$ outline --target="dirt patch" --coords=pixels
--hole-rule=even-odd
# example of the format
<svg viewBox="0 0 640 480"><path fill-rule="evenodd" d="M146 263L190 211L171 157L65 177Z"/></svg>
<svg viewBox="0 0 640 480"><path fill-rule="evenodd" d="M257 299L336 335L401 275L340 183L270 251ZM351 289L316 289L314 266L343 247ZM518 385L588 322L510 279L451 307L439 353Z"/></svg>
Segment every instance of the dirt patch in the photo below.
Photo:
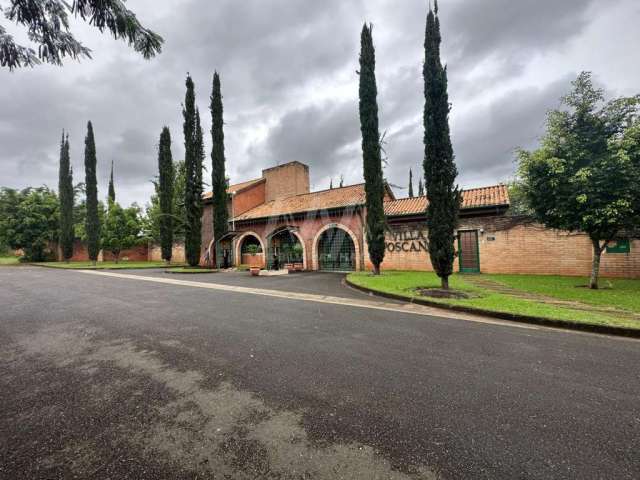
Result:
<svg viewBox="0 0 640 480"><path fill-rule="evenodd" d="M414 290L421 296L434 298L457 299L464 299L475 298L471 295L469 293L458 290L446 290L438 288L424 287L418 287Z"/></svg>

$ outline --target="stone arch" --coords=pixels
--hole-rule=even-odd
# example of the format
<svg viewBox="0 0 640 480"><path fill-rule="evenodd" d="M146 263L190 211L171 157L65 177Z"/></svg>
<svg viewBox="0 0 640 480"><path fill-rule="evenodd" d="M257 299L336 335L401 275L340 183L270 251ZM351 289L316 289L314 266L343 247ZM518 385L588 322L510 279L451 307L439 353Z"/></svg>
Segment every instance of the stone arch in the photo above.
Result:
<svg viewBox="0 0 640 480"><path fill-rule="evenodd" d="M272 237L285 230L287 230L293 235L297 238L302 247L303 252L302 253L303 265L303 269L307 271L308 267L307 252L305 242L303 238L297 230L297 228L293 228L285 226L276 228L269 233L266 237L267 241L267 244L270 244ZM264 250L266 256L266 252L270 250ZM265 257L265 261L269 261Z"/></svg>
<svg viewBox="0 0 640 480"><path fill-rule="evenodd" d="M260 236L256 232L252 231L248 231L243 233L237 238L235 243L234 254L236 266L240 265L242 259L242 255L241 250L242 244L247 237L252 236L256 238L259 242L263 253L266 257L266 250L264 242Z"/></svg>
<svg viewBox="0 0 640 480"><path fill-rule="evenodd" d="M325 225L320 229L318 231L314 237L312 245L312 256L313 270L319 270L318 246L321 235L326 231L335 228L343 230L350 236L355 248L355 271L360 271L362 267L361 262L361 248L357 238L353 231L343 224L339 223L330 223Z"/></svg>

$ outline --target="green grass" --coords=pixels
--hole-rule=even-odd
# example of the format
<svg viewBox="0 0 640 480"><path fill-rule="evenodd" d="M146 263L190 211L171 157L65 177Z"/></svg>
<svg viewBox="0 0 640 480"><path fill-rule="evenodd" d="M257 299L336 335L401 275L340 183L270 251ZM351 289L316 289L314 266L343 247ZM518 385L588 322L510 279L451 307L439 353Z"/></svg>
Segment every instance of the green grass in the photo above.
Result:
<svg viewBox="0 0 640 480"><path fill-rule="evenodd" d="M640 313L640 280L604 278L599 281L599 290L584 288L588 283L588 277L571 277L528 275L482 275L516 289L524 291L548 296L563 300L574 301L599 306L613 307Z"/></svg>
<svg viewBox="0 0 640 480"><path fill-rule="evenodd" d="M199 267L188 267L183 267L167 268L166 272L170 273L193 274L200 274L213 273L219 270L209 268Z"/></svg>
<svg viewBox="0 0 640 480"><path fill-rule="evenodd" d="M0 266L14 265L18 265L19 263L19 257L15 256L0 256Z"/></svg>
<svg viewBox="0 0 640 480"><path fill-rule="evenodd" d="M72 262L68 263L62 262L46 262L35 264L48 267L64 269L134 269L157 268L167 267L166 266L165 262L137 261L121 261L117 263L109 261L110 262L99 262L94 266L89 262ZM176 264L176 266L181 266L180 264Z"/></svg>
<svg viewBox="0 0 640 480"><path fill-rule="evenodd" d="M449 279L451 288L471 294L473 298L463 299L443 299L424 297L433 302L452 305L458 305L476 309L505 313L525 315L557 320L583 323L588 324L627 327L640 329L640 322L626 318L619 318L605 313L584 311L542 303L526 299L522 299L474 286L466 281L464 275L456 274ZM415 289L419 287L439 287L440 283L438 278L433 272L410 272L388 271L377 277L367 272L359 272L351 273L348 278L353 283L377 291L399 295L408 298L421 298ZM528 278L523 275L520 280ZM494 276L487 276L493 279Z"/></svg>

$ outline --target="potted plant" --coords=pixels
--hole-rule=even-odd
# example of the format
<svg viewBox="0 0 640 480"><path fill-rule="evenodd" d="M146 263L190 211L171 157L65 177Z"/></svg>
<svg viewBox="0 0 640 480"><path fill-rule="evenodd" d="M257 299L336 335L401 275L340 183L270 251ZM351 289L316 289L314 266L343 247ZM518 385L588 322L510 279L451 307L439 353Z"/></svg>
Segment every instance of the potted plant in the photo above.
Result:
<svg viewBox="0 0 640 480"><path fill-rule="evenodd" d="M302 271L304 267L303 260L303 248L300 243L296 243L293 247L292 250L295 261L293 265L295 271Z"/></svg>

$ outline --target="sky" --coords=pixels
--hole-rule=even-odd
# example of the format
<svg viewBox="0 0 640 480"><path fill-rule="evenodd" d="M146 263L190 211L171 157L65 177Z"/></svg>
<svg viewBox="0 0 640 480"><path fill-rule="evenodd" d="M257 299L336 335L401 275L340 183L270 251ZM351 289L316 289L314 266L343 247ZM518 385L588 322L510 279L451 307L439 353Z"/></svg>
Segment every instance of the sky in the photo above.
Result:
<svg viewBox="0 0 640 480"><path fill-rule="evenodd" d="M424 105L422 75L424 30L428 4L425 0L245 0L241 2L230 0L130 0L126 3L144 25L165 37L163 52L148 62L122 42L79 22L72 23L72 32L93 51L93 60L66 61L63 67L45 65L11 71L0 67L0 186L19 188L45 184L56 189L61 129L69 133L75 182L84 181L83 154L87 120L93 121L98 159L99 196L106 197L110 163L115 162L115 185L119 203L145 205L153 191L152 181L157 173L157 145L162 126L170 127L174 160L184 157L181 108L187 72L193 75L208 155L211 147L209 101L213 71L220 72L224 106L226 165L232 184L260 176L261 169L295 160L310 165L312 190L323 190L343 176L345 184L363 182L358 109L358 63L360 30L365 21L373 24L381 133L385 131L386 175L398 198L407 196L408 171L413 168L415 184L422 173L423 143L422 110ZM640 43L640 3L636 0L439 0L443 42L441 55L448 68L452 140L462 188L472 188L509 180L514 174L516 148L535 148L544 130L546 111L559 107L559 100L581 70L592 71L596 82L610 97L640 93L640 65L636 48ZM0 16L0 22L19 39L21 32Z"/></svg>

